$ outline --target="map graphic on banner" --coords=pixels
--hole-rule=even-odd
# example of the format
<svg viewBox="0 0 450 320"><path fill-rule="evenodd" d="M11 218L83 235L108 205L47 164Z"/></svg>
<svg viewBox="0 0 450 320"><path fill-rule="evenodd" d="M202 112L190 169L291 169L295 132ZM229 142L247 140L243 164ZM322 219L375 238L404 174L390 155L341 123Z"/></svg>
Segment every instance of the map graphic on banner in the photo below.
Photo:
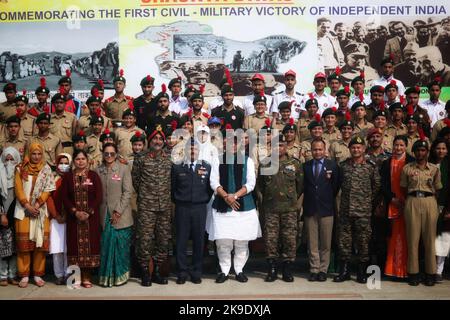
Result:
<svg viewBox="0 0 450 320"><path fill-rule="evenodd" d="M313 75L320 71L329 76L339 65L346 85L363 70L366 76L366 93L375 79L382 75L380 62L386 55L393 55L395 60L395 76L403 81L406 86L422 86L421 99L428 98L426 86L432 79L439 77L443 86L441 97L444 101L450 98L450 2L440 0L431 0L426 3L418 0L409 0L396 4L388 0L381 0L374 4L366 0L355 3L349 0L334 3L324 0L144 0L127 1L107 0L63 0L56 3L47 2L25 2L8 0L0 3L0 84L14 80L20 90L27 89L30 100L35 101L33 91L39 84L39 77L45 76L52 93L58 89L57 81L67 69L71 69L75 96L84 101L88 97L91 86L101 78L105 83L108 95L113 93L112 78L123 68L127 82L126 94L137 96L141 94L140 80L149 74L156 78L155 93L159 91L160 85L180 76L185 86L191 84L196 88L204 83L206 98L218 95L225 67L231 71L236 94L240 96L252 93L250 79L254 73L262 73L266 80L266 93L273 93L284 90L283 75L289 68L298 73L296 91L307 93L312 90Z"/></svg>
<svg viewBox="0 0 450 320"><path fill-rule="evenodd" d="M238 88L246 89L246 85L242 82L247 82L255 72L279 73L278 68L280 63L289 63L291 58L302 53L306 43L290 37L281 35L271 35L262 39L246 42L238 41L215 35L212 27L193 21L183 21L163 26L151 26L136 35L136 38L160 44L166 51L159 55L155 59L159 67L159 75L167 79L178 77L195 87L205 84L205 96L215 96L220 94L220 83L223 78L223 68L226 67L236 74L235 90L237 95L243 95L247 92ZM275 84L274 77L268 74L267 85L269 92Z"/></svg>

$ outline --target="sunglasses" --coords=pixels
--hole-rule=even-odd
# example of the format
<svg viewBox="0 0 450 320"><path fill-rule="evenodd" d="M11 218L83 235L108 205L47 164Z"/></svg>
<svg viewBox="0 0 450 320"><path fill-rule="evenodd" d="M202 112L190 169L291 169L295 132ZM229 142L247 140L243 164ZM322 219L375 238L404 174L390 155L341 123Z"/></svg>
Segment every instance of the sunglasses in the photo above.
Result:
<svg viewBox="0 0 450 320"><path fill-rule="evenodd" d="M113 157L117 155L116 154L115 152L104 152L103 154L105 158L109 157Z"/></svg>

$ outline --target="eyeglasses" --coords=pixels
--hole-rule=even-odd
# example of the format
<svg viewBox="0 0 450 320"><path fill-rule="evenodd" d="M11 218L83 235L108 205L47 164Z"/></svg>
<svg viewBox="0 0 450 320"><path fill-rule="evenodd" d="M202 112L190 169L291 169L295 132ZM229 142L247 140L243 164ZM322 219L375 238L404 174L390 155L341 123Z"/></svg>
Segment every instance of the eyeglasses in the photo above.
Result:
<svg viewBox="0 0 450 320"><path fill-rule="evenodd" d="M116 153L114 152L104 152L103 154L105 158L110 157L115 157L116 155Z"/></svg>

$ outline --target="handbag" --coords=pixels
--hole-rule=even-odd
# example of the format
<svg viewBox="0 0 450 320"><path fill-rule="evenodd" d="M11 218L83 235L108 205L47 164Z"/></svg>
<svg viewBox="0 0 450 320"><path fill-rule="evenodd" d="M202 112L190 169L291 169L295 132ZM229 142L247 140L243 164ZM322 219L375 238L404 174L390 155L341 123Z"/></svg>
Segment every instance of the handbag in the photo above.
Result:
<svg viewBox="0 0 450 320"><path fill-rule="evenodd" d="M2 258L12 256L14 253L14 237L12 229L8 227L0 227L0 257Z"/></svg>

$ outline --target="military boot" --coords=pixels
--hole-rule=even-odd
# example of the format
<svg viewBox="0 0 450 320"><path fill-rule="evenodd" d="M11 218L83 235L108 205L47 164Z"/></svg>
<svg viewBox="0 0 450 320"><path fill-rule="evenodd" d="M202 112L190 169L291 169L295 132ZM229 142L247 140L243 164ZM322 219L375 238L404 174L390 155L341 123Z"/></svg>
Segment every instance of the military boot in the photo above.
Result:
<svg viewBox="0 0 450 320"><path fill-rule="evenodd" d="M339 264L339 273L338 275L334 277L333 281L336 282L341 282L352 279L351 278L351 275L348 266L348 264L349 263L340 261Z"/></svg>
<svg viewBox="0 0 450 320"><path fill-rule="evenodd" d="M268 259L268 273L265 279L265 282L272 282L276 280L278 271L276 267L276 263L274 259Z"/></svg>
<svg viewBox="0 0 450 320"><path fill-rule="evenodd" d="M367 278L366 265L365 263L361 263L358 265L357 276L357 282L365 284L366 282L367 284Z"/></svg>
<svg viewBox="0 0 450 320"><path fill-rule="evenodd" d="M152 284L149 267L147 266L142 266L141 269L141 285L147 287L151 286Z"/></svg>
<svg viewBox="0 0 450 320"><path fill-rule="evenodd" d="M291 269L292 263L291 261L286 261L282 263L284 264L283 265L282 276L283 281L288 282L293 282L294 280Z"/></svg>
<svg viewBox="0 0 450 320"><path fill-rule="evenodd" d="M162 276L160 273L160 264L159 266L156 262L155 265L154 271L152 275L152 281L158 284L164 285L168 284L168 282L167 278Z"/></svg>

